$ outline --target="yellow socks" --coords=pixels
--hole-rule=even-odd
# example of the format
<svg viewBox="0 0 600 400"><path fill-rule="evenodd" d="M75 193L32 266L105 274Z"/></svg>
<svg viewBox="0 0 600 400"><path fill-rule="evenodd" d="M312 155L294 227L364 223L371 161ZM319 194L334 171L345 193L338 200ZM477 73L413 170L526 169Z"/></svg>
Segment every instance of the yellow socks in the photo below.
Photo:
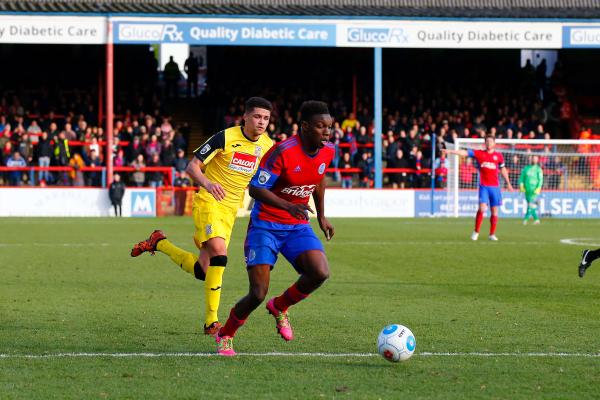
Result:
<svg viewBox="0 0 600 400"><path fill-rule="evenodd" d="M198 257L191 253L179 248L171 243L166 239L162 239L164 240L159 241L156 247L158 251L159 251L169 256L174 263L181 267L181 269L193 275L194 275L194 266L198 258Z"/></svg>
<svg viewBox="0 0 600 400"><path fill-rule="evenodd" d="M227 256L215 256L210 259L210 265L207 270L205 282L206 314L205 326L209 326L218 320L218 310L220 302L222 279L226 264L227 264Z"/></svg>

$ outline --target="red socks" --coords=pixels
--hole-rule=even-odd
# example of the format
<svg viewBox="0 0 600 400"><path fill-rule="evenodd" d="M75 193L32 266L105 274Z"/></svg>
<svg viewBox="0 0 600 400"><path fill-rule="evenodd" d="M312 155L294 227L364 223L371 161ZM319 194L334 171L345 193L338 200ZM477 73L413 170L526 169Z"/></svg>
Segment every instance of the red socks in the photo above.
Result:
<svg viewBox="0 0 600 400"><path fill-rule="evenodd" d="M492 215L490 218L490 224L491 222L490 231L490 235L494 235L495 233L498 220L498 216L496 216Z"/></svg>
<svg viewBox="0 0 600 400"><path fill-rule="evenodd" d="M296 284L294 284L281 295L275 298L274 304L277 309L281 311L286 311L291 306L308 297L308 295L301 292L297 289ZM246 321L248 315L246 315L241 318L235 314L235 307L230 310L229 318L228 318L224 326L220 329L219 334L221 336L225 336L234 337L237 331Z"/></svg>
<svg viewBox="0 0 600 400"><path fill-rule="evenodd" d="M237 331L246 321L247 315L244 319L240 319L234 314L235 307L230 310L229 318L228 318L224 326L220 329L219 334L221 336L227 336L234 337Z"/></svg>
<svg viewBox="0 0 600 400"><path fill-rule="evenodd" d="M480 230L484 216L483 212L479 211L478 210L476 214L475 225L475 232L479 233L480 231Z"/></svg>
<svg viewBox="0 0 600 400"><path fill-rule="evenodd" d="M291 306L305 299L309 295L303 293L298 290L295 283L282 294L274 299L274 304L277 309L283 312L287 310Z"/></svg>

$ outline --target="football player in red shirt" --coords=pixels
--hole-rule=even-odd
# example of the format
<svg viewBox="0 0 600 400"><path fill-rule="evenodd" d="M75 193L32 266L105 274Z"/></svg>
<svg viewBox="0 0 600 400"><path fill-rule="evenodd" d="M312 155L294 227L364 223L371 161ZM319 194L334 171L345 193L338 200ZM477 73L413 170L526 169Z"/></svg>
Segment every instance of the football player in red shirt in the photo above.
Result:
<svg viewBox="0 0 600 400"><path fill-rule="evenodd" d="M250 184L250 194L256 201L252 212L245 244L245 254L250 287L249 293L232 308L228 320L215 337L218 355L234 356L233 337L249 316L264 300L269 288L270 273L280 252L300 274L299 279L282 294L269 300L266 307L275 320L278 332L285 341L293 340L293 331L288 319L288 308L304 299L319 287L329 276L329 268L322 244L316 236L308 222L308 214L314 212L308 205L310 196L314 199L319 226L329 241L335 230L324 215L324 173L335 155L334 148L329 142L332 119L325 103L318 101L306 101L300 107L301 121L300 133L274 146L263 158L259 169Z"/></svg>
<svg viewBox="0 0 600 400"><path fill-rule="evenodd" d="M498 174L500 171L510 191L514 190L511 184L507 170L505 166L503 155L495 150L495 137L492 135L486 135L485 140L485 150L443 150L448 154L454 154L465 157L471 157L476 160L479 171L480 182L479 187L479 207L476 215L475 224L475 229L471 236L471 240L477 240L484 215L487 209L488 203L491 209L489 240L497 241L498 239L495 234L498 218L498 208L502 203L501 191Z"/></svg>

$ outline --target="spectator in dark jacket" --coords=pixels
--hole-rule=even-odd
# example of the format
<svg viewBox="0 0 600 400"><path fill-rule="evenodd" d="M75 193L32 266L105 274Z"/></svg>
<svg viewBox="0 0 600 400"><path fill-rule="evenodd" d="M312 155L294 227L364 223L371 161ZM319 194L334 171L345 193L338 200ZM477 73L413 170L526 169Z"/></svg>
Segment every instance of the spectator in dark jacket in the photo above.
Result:
<svg viewBox="0 0 600 400"><path fill-rule="evenodd" d="M411 167L408 159L404 157L403 151L399 148L397 148L396 152L391 160L388 161L388 168L408 169ZM408 181L409 173L407 172L396 172L389 175L390 183L391 181L393 189L401 188L405 188Z"/></svg>
<svg viewBox="0 0 600 400"><path fill-rule="evenodd" d="M122 216L122 200L126 189L124 184L121 180L120 174L115 174L113 178L113 182L111 184L109 188L109 197L112 205L113 205L115 212L115 216Z"/></svg>
<svg viewBox="0 0 600 400"><path fill-rule="evenodd" d="M157 171L152 171L147 174L149 183L151 187L158 187L162 186L163 180L163 176L161 172ZM147 163L147 167L161 167L162 165L160 159L159 153L154 153L151 158Z"/></svg>
<svg viewBox="0 0 600 400"><path fill-rule="evenodd" d="M175 160L173 161L173 165L177 172L184 172L188 164L188 160L185 156L185 153L183 149L178 149L177 152Z"/></svg>
<svg viewBox="0 0 600 400"><path fill-rule="evenodd" d="M36 149L36 154L38 161L38 167L49 167L53 151L52 148L52 144L48 134L45 130L41 136ZM45 171L41 170L43 171L39 171L39 181L45 183L50 180L50 175L49 171Z"/></svg>

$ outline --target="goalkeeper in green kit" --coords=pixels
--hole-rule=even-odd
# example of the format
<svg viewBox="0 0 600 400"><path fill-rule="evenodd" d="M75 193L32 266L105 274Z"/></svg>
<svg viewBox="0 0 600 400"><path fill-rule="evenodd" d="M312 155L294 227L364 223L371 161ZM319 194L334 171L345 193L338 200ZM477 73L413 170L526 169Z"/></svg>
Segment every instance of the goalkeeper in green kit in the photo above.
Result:
<svg viewBox="0 0 600 400"><path fill-rule="evenodd" d="M531 216L534 220L534 224L539 224L540 220L537 211L537 198L541 191L543 184L543 173L542 169L539 165L539 155L533 155L532 157L531 164L526 166L522 171L520 175L519 182L520 191L525 193L527 204L527 211L523 220L523 224L526 225Z"/></svg>

